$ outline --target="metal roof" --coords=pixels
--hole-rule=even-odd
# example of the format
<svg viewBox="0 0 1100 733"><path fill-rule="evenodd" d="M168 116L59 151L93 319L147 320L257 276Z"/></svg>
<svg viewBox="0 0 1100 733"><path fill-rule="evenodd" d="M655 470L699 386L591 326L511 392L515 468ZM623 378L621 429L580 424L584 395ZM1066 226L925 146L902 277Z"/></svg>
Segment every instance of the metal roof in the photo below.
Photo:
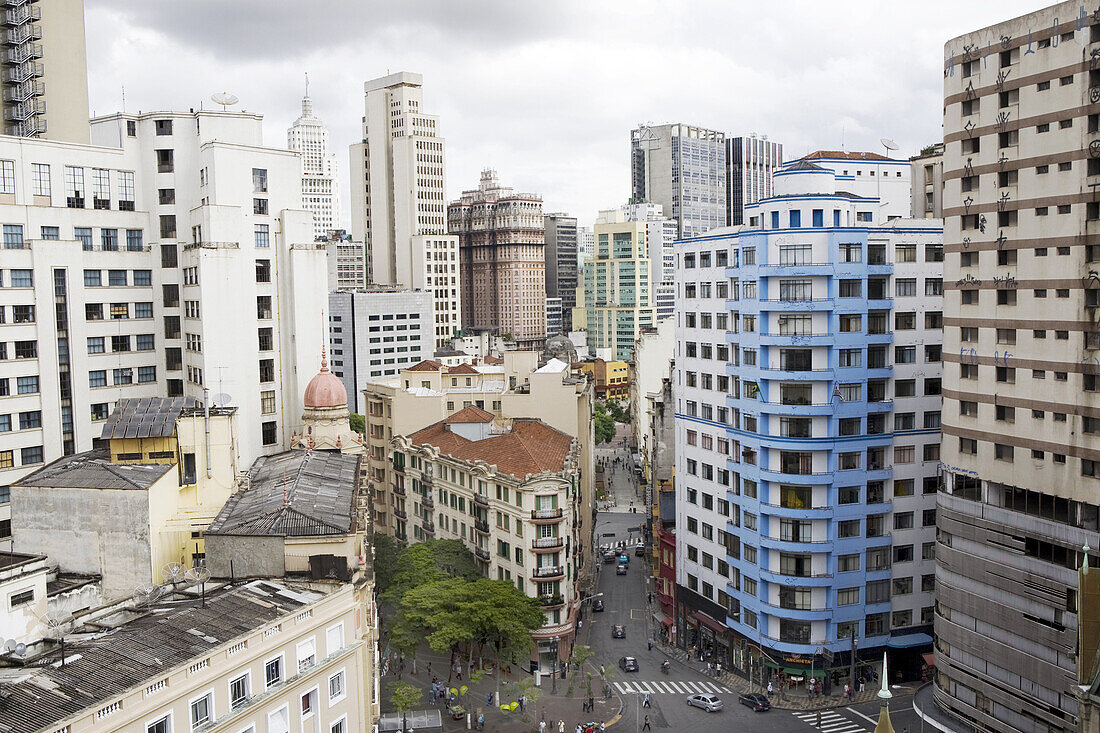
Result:
<svg viewBox="0 0 1100 733"><path fill-rule="evenodd" d="M103 450L92 450L61 458L16 482L17 486L31 486L63 488L114 489L146 489L169 471L176 467L171 464L116 464L111 462L108 452Z"/></svg>
<svg viewBox="0 0 1100 733"><path fill-rule="evenodd" d="M249 487L232 495L207 530L205 534L248 535L302 537L346 534L354 531L355 497L359 479L359 456L326 451L309 451L295 450L257 459L250 471Z"/></svg>
<svg viewBox="0 0 1100 733"><path fill-rule="evenodd" d="M65 664L61 666L59 649L36 660L33 666L0 669L0 725L22 733L55 729L60 721L102 706L106 701L160 679L179 666L205 658L215 648L249 634L323 597L324 593L297 589L276 581L254 581L246 585L207 592L204 609L195 598L181 602L177 596L152 607L147 612L108 631L83 639L70 633L65 640Z"/></svg>
<svg viewBox="0 0 1100 733"><path fill-rule="evenodd" d="M174 435L176 421L185 409L195 407L199 404L196 399L188 397L175 397L169 398L152 397L119 400L103 427L101 439L167 437Z"/></svg>

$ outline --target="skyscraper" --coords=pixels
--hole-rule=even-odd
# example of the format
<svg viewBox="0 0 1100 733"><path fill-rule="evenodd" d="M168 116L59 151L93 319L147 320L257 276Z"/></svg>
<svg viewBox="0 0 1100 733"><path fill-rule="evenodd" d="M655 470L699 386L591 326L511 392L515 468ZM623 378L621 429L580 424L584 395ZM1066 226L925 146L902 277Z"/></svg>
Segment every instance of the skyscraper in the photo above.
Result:
<svg viewBox="0 0 1100 733"><path fill-rule="evenodd" d="M767 135L759 138L754 134L747 137L731 137L726 139L726 215L728 224L732 226L745 224L744 211L747 206L770 196L772 192L772 175L783 165L783 145L767 139Z"/></svg>
<svg viewBox="0 0 1100 733"><path fill-rule="evenodd" d="M351 146L351 208L353 240L367 243L370 279L375 283L430 291L434 299L434 332L435 348L444 348L460 326L461 302L459 279L458 238L447 234L445 183L445 141L439 134L439 118L423 113L422 75L410 72L400 72L366 82L362 142Z"/></svg>
<svg viewBox="0 0 1100 733"><path fill-rule="evenodd" d="M661 206L653 203L634 203L621 207L626 220L645 223L646 247L650 264L650 281L652 288L652 298L657 321L671 316L674 311L674 267L675 263L674 244L676 240L677 224L663 215Z"/></svg>
<svg viewBox="0 0 1100 733"><path fill-rule="evenodd" d="M1097 327L1100 209L1095 187L1100 167L1096 154L1100 113L1095 102L1100 72L1088 58L1100 38L1096 16L1076 2L1065 2L949 40L944 49L944 150L945 294L944 489L939 495L939 541L936 547L937 639L935 697L939 704L980 730L1078 731L1076 661L1078 598L1075 569L1082 563L1082 546L1096 546L1100 500L1100 331Z"/></svg>
<svg viewBox="0 0 1100 733"><path fill-rule="evenodd" d="M302 113L287 131L288 149L301 153L303 207L313 214L314 234L317 239L327 238L330 232L338 228L340 217L339 172L337 157L328 150L328 131L313 113L312 101L309 96L307 79L306 93L302 100Z"/></svg>
<svg viewBox="0 0 1100 733"><path fill-rule="evenodd" d="M559 333L567 333L572 330L572 308L576 306L576 293L578 281L578 234L577 219L564 213L551 213L544 216L545 237L546 279L545 283L547 299L558 299L554 310L560 314L560 320L557 324L558 330L552 333L548 322L548 335Z"/></svg>
<svg viewBox="0 0 1100 733"><path fill-rule="evenodd" d="M516 193L513 189L500 186L495 170L482 170L478 188L464 191L460 200L450 204L447 211L448 231L458 235L462 308L462 322L466 328L491 329L503 335L511 335L521 349L539 348L546 337L545 242L541 195L529 193Z"/></svg>
<svg viewBox="0 0 1100 733"><path fill-rule="evenodd" d="M660 204L666 217L677 222L677 237L683 239L700 235L711 229L726 225L726 140L725 133L680 123L655 126L642 126L631 133L632 200L637 203L647 202Z"/></svg>

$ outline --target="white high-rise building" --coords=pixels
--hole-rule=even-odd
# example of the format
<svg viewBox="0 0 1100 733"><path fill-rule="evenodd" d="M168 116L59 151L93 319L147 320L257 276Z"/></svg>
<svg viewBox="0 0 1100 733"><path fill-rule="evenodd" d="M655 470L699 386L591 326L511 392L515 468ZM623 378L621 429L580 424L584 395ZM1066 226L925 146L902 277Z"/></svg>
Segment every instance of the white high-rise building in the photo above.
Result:
<svg viewBox="0 0 1100 733"><path fill-rule="evenodd" d="M309 96L307 79L306 95L302 99L302 114L287 131L288 148L301 154L302 206L313 215L314 236L318 239L327 237L329 232L338 228L340 215L339 172L337 156L328 150L328 131L313 113L312 101Z"/></svg>
<svg viewBox="0 0 1100 733"><path fill-rule="evenodd" d="M674 243L677 238L678 223L663 216L661 204L651 203L637 203L624 206L623 210L627 221L646 222L646 244L650 260L650 280L653 290L656 317L658 321L673 315L675 294L674 281L674 266L675 262Z"/></svg>
<svg viewBox="0 0 1100 733"><path fill-rule="evenodd" d="M367 243L370 279L373 283L430 291L434 298L434 333L436 349L445 347L460 326L461 300L459 280L458 238L447 234L445 186L445 141L439 134L438 118L422 113L422 75L409 72L400 72L365 83L365 109L362 142L350 147L353 240Z"/></svg>
<svg viewBox="0 0 1100 733"><path fill-rule="evenodd" d="M91 120L91 145L0 136L0 220L4 236L0 267L0 393L0 487L9 484L45 462L90 448L115 400L132 397L179 396L229 395L218 401L237 407L241 415L239 451L242 463L288 446L324 334L321 318L327 293L325 251L314 243L309 212L301 209L300 162L291 151L262 147L260 114L203 111L188 113L117 114Z"/></svg>

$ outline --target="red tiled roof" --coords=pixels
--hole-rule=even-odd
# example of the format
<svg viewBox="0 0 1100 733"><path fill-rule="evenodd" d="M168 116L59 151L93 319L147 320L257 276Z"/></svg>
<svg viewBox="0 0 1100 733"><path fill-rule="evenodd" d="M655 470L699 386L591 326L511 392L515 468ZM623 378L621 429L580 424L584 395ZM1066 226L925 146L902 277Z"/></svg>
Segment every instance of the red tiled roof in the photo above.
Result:
<svg viewBox="0 0 1100 733"><path fill-rule="evenodd" d="M480 423L491 422L494 418L493 414L485 410L474 405L470 405L456 412L444 419L443 423L447 424L458 423Z"/></svg>
<svg viewBox="0 0 1100 733"><path fill-rule="evenodd" d="M863 160L876 160L887 161L891 159L877 153L871 152L864 152L850 151L852 152L829 150L819 150L802 157L802 159L840 159Z"/></svg>
<svg viewBox="0 0 1100 733"><path fill-rule="evenodd" d="M503 358L495 357L491 355L486 355L483 360L483 363L487 365L497 365L505 363Z"/></svg>
<svg viewBox="0 0 1100 733"><path fill-rule="evenodd" d="M477 441L469 440L447 429L444 421L438 422L411 435L409 439L413 444L435 446L443 454L465 461L482 460L497 467L498 471L522 479L528 475L548 471L561 471L569 454L573 439L568 435L549 426L539 420L516 418L509 433L487 437Z"/></svg>
<svg viewBox="0 0 1100 733"><path fill-rule="evenodd" d="M442 363L431 360L425 360L408 368L407 371L440 371L443 366Z"/></svg>
<svg viewBox="0 0 1100 733"><path fill-rule="evenodd" d="M449 369L447 374L479 374L478 371L468 364L462 363Z"/></svg>

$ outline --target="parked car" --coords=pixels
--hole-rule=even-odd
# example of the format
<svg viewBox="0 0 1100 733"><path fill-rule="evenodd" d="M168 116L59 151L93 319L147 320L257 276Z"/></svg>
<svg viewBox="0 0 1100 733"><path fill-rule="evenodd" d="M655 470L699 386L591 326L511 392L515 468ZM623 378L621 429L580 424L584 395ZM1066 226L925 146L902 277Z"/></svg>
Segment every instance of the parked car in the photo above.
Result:
<svg viewBox="0 0 1100 733"><path fill-rule="evenodd" d="M766 696L758 693L752 693L750 694L742 694L738 697L740 703L749 707L756 712L762 712L770 710L770 703Z"/></svg>
<svg viewBox="0 0 1100 733"><path fill-rule="evenodd" d="M593 612L603 612L605 607L603 599L598 598L593 601L592 608Z"/></svg>
<svg viewBox="0 0 1100 733"><path fill-rule="evenodd" d="M723 706L722 700L718 696L711 694L695 694L687 698L687 705L701 708L709 712L717 712L721 710Z"/></svg>
<svg viewBox="0 0 1100 733"><path fill-rule="evenodd" d="M646 547L644 543L639 543L635 548L635 556L643 557L646 553Z"/></svg>
<svg viewBox="0 0 1100 733"><path fill-rule="evenodd" d="M625 627L622 625L613 625L612 630L612 637L617 639L621 639L625 638Z"/></svg>
<svg viewBox="0 0 1100 733"><path fill-rule="evenodd" d="M616 572L617 575L627 575L627 565L623 564L619 564L617 567Z"/></svg>
<svg viewBox="0 0 1100 733"><path fill-rule="evenodd" d="M637 660L633 657L622 657L619 661L619 667L626 672L635 672L639 671Z"/></svg>

